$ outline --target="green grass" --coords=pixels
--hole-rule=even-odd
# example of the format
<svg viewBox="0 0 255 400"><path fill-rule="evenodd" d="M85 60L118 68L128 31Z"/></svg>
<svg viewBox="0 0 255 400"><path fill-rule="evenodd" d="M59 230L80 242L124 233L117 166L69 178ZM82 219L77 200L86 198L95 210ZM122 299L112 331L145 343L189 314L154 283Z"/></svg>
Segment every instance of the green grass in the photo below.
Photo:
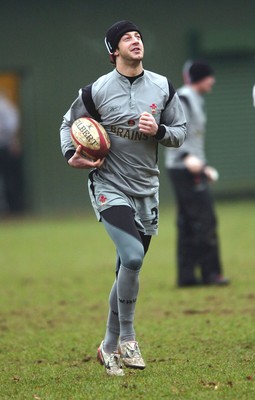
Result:
<svg viewBox="0 0 255 400"><path fill-rule="evenodd" d="M95 358L97 348L104 334L107 311L107 300L114 274L115 250L102 225L97 223L93 214L60 219L25 219L2 222L0 228L0 399L74 400L79 399L213 399L246 400L255 399L255 290L254 239L255 217L254 204L250 202L218 203L217 212L219 217L222 254L226 275L232 279L231 286L222 288L176 289L175 284L175 213L173 208L163 209L161 213L159 237L154 238L141 273L140 293L136 313L136 335L148 367L143 371L126 370L126 377L108 377Z"/></svg>

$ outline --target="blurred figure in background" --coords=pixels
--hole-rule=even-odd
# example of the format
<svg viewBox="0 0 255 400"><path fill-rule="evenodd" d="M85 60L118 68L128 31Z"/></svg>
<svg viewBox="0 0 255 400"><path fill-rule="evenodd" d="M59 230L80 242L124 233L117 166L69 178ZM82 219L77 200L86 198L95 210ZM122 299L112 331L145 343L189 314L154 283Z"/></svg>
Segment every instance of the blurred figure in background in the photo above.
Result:
<svg viewBox="0 0 255 400"><path fill-rule="evenodd" d="M253 91L253 104L255 108L255 86L254 84Z"/></svg>
<svg viewBox="0 0 255 400"><path fill-rule="evenodd" d="M178 276L177 283L179 287L191 286L205 284L226 285L230 281L222 275L222 267L219 252L219 246L217 234L217 223L212 199L208 183L218 180L218 174L215 169L207 165L204 140L207 119L205 111L203 95L210 92L215 83L214 72L210 65L203 61L193 62L189 61L184 64L183 73L184 86L177 90L187 119L187 138L180 149L166 149L165 165L175 193L178 209L178 239L177 254ZM196 267L200 267L200 278L196 275Z"/></svg>
<svg viewBox="0 0 255 400"><path fill-rule="evenodd" d="M0 210L1 214L7 214L18 213L23 210L22 187L22 176L20 159L21 161L21 151L18 137L18 133L20 125L20 116L17 107L2 93L0 93L0 188L1 192L0 197Z"/></svg>

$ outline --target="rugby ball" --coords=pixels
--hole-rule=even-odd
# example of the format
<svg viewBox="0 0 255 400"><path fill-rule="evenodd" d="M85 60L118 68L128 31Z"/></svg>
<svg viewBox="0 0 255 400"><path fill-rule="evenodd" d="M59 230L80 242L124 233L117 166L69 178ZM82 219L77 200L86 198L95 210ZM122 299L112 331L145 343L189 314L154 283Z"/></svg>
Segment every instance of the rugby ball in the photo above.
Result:
<svg viewBox="0 0 255 400"><path fill-rule="evenodd" d="M82 147L82 155L90 159L95 160L104 158L108 154L110 147L110 140L108 135L106 131L102 125L95 120L91 118L86 117L82 117L74 121L71 127L71 138L73 143L76 149L80 144Z"/></svg>

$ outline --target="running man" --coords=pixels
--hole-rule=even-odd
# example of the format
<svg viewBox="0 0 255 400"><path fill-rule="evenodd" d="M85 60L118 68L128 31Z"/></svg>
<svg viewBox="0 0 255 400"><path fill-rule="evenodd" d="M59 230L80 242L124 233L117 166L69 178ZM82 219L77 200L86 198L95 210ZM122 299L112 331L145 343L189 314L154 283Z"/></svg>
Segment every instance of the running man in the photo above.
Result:
<svg viewBox="0 0 255 400"><path fill-rule="evenodd" d="M143 69L144 44L142 35L139 28L131 22L126 20L117 22L108 29L105 40L111 63L116 66L113 71L101 77L93 83L80 89L78 97L65 115L60 130L62 151L70 166L76 168L91 168L88 185L92 204L99 221L103 223L107 232L115 244L117 254L116 275L109 297L109 311L105 336L99 347L97 356L101 364L105 366L107 374L120 376L124 375L122 364L129 368L144 369L145 365L136 338L134 327L134 316L139 287L139 273L152 236L157 234L158 224L158 206L159 172L157 161L158 145L180 147L186 138L186 122L180 101L172 85L167 78ZM81 156L81 148L74 149L70 135L70 127L75 120L83 116L92 117L102 124L108 133L111 141L111 150L104 160L91 161Z"/></svg>

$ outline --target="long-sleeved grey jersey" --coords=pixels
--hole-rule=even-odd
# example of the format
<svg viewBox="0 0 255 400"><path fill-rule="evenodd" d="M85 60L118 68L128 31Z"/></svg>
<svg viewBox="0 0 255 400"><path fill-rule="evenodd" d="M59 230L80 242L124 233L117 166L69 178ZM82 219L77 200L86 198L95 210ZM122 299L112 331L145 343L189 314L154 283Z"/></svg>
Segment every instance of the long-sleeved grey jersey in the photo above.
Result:
<svg viewBox="0 0 255 400"><path fill-rule="evenodd" d="M202 162L206 163L206 159L204 146L205 146L204 142L207 118L204 108L204 100L191 86L184 86L177 90L181 102L184 110L187 121L187 138L181 149L166 149L165 154L165 164L166 168L184 168L183 156L187 154L196 155Z"/></svg>
<svg viewBox="0 0 255 400"><path fill-rule="evenodd" d="M70 127L75 120L81 117L92 117L101 123L109 134L111 145L111 149L97 175L98 179L106 180L128 195L142 197L156 193L159 185L159 171L157 163L157 153L158 143L167 146L179 147L184 142L186 135L186 122L183 110L178 96L167 78L149 71L145 70L143 75L139 77L132 83L115 69L79 91L79 95L65 115L60 130L62 152L65 157L70 150L74 150L70 135ZM160 127L156 136L151 137L139 132L138 125L141 113L146 111L152 113Z"/></svg>

